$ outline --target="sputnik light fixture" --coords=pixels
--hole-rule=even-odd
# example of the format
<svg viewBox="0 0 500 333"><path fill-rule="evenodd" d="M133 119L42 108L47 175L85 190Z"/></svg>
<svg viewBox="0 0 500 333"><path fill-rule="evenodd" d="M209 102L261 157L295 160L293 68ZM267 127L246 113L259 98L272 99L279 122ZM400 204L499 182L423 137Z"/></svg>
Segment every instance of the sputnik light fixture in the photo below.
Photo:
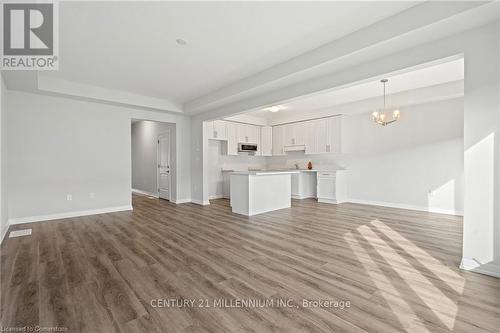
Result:
<svg viewBox="0 0 500 333"><path fill-rule="evenodd" d="M400 117L400 112L397 108L392 111L392 118L388 120L386 113L391 111L391 109L387 108L386 103L386 84L388 81L388 79L383 79L380 81L383 85L383 92L384 104L383 109L381 109L372 113L372 117L375 123L385 126L392 123L397 121Z"/></svg>

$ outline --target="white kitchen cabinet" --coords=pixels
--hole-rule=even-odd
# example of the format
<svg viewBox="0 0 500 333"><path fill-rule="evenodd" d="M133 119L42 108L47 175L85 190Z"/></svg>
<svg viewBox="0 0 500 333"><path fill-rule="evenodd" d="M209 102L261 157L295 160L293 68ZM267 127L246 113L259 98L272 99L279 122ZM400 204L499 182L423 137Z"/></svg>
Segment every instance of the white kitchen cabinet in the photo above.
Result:
<svg viewBox="0 0 500 333"><path fill-rule="evenodd" d="M206 126L208 139L221 140L227 140L227 124L228 122L221 120L214 120L216 121L212 121L206 122Z"/></svg>
<svg viewBox="0 0 500 333"><path fill-rule="evenodd" d="M323 172L317 172L317 194L318 202L331 203L337 204L338 203L345 202L347 199L347 185L346 170L337 170L339 171Z"/></svg>
<svg viewBox="0 0 500 333"><path fill-rule="evenodd" d="M292 198L296 199L315 198L316 196L316 173L307 171L301 171L296 174L292 174L291 185L291 190Z"/></svg>
<svg viewBox="0 0 500 333"><path fill-rule="evenodd" d="M327 144L326 148L327 152L336 153L341 152L341 122L342 118L339 116L335 117L331 117L326 119L327 133Z"/></svg>
<svg viewBox="0 0 500 333"><path fill-rule="evenodd" d="M283 145L286 146L294 145L295 144L294 135L294 128L293 124L286 124L288 125L283 125Z"/></svg>
<svg viewBox="0 0 500 333"><path fill-rule="evenodd" d="M272 127L267 126L261 128L261 143L260 148L262 157L263 156L272 156L273 154L273 131Z"/></svg>
<svg viewBox="0 0 500 333"><path fill-rule="evenodd" d="M327 148L327 127L326 123L324 119L319 119L314 121L314 125L313 128L315 135L315 146L313 150L312 149L312 154L317 154L326 153L327 151L326 146Z"/></svg>
<svg viewBox="0 0 500 333"><path fill-rule="evenodd" d="M306 121L303 128L304 134L305 155L306 154L311 154L315 152L316 150L316 135L314 125L314 121Z"/></svg>
<svg viewBox="0 0 500 333"><path fill-rule="evenodd" d="M247 140L249 139L248 134L248 125L239 123L236 123L236 127L237 133L238 143L246 143L250 142Z"/></svg>
<svg viewBox="0 0 500 333"><path fill-rule="evenodd" d="M272 150L273 156L279 156L284 155L284 126L274 126L272 132L272 143L273 147Z"/></svg>
<svg viewBox="0 0 500 333"><path fill-rule="evenodd" d="M283 146L290 146L303 145L305 144L306 130L305 122L299 122L290 124L283 125Z"/></svg>
<svg viewBox="0 0 500 333"><path fill-rule="evenodd" d="M258 144L260 141L260 126L258 126L246 124L237 123L237 128L238 142L241 143L253 143Z"/></svg>
<svg viewBox="0 0 500 333"><path fill-rule="evenodd" d="M342 151L341 146L341 117L339 116L324 118L311 121L310 125L306 126L306 146L306 154L338 153Z"/></svg>
<svg viewBox="0 0 500 333"><path fill-rule="evenodd" d="M227 138L226 149L225 153L228 155L238 155L238 136L237 129L238 131L237 125L239 124L231 122L227 122Z"/></svg>

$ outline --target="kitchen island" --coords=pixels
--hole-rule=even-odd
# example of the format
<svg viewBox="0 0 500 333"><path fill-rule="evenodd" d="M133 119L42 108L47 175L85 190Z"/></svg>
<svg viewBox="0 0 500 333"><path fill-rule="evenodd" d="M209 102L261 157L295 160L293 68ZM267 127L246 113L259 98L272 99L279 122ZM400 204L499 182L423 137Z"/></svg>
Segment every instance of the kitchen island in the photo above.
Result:
<svg viewBox="0 0 500 333"><path fill-rule="evenodd" d="M230 203L232 208L232 212L239 214L250 216L280 209L291 207L291 175L299 173L299 171L291 170L278 171L246 171L230 172Z"/></svg>

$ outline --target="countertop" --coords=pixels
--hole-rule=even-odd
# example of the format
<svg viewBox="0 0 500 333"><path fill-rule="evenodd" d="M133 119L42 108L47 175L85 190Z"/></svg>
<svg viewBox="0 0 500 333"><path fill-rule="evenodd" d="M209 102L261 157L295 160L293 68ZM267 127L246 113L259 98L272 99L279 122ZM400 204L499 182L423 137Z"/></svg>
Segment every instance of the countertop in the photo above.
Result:
<svg viewBox="0 0 500 333"><path fill-rule="evenodd" d="M268 175L289 174L296 174L300 173L300 170L255 170L253 171L235 171L229 172L231 176L232 175L257 175L255 176L264 175Z"/></svg>
<svg viewBox="0 0 500 333"><path fill-rule="evenodd" d="M306 169L279 169L257 170L246 170L248 171L243 170L223 169L221 169L221 172L236 173L275 173L282 172L287 173L294 172L292 173L305 172L330 172L345 171L345 169L338 168L340 169L310 169L312 170Z"/></svg>

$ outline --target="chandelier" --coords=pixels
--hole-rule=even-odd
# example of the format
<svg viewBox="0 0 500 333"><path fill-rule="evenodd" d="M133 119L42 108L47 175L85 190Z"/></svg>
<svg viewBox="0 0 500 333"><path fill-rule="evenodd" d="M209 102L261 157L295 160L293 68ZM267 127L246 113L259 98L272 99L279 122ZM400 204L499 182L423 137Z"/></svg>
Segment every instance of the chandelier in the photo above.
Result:
<svg viewBox="0 0 500 333"><path fill-rule="evenodd" d="M383 108L379 110L372 113L372 117L374 121L375 122L383 126L385 126L392 123L396 121L400 118L400 111L397 109L391 109L386 107L386 84L388 81L388 79L383 79L380 81L383 85L383 90L384 104ZM388 119L386 113L390 112L391 110L392 112L392 118Z"/></svg>

